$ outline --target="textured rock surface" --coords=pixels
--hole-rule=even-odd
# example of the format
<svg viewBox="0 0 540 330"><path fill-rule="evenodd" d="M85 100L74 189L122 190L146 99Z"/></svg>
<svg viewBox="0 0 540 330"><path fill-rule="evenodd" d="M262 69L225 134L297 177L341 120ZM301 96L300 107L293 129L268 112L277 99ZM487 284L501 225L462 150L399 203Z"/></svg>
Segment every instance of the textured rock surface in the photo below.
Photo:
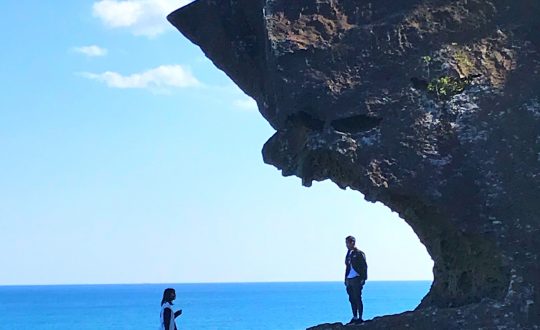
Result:
<svg viewBox="0 0 540 330"><path fill-rule="evenodd" d="M348 187L362 192L368 201L380 201L398 213L412 227L434 260L434 281L430 291L415 311L375 319L357 327L364 329L449 329L540 328L540 18L540 2L535 0L407 0L354 1L350 0L199 0L171 14L168 19L187 37L200 46L209 58L258 103L260 112L277 131L263 147L264 161L282 170L283 175L297 175L307 187L312 181L330 179L342 188ZM315 329L342 329L342 324L320 325Z"/></svg>

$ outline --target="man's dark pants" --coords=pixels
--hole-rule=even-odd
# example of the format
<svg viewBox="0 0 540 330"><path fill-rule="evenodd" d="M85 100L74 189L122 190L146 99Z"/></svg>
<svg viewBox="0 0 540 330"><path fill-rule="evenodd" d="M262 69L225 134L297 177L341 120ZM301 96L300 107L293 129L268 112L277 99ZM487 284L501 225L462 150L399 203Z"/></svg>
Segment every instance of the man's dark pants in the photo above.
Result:
<svg viewBox="0 0 540 330"><path fill-rule="evenodd" d="M358 276L351 279L346 279L346 288L351 306L352 311L354 316L362 319L363 310L362 295L362 291L365 281Z"/></svg>

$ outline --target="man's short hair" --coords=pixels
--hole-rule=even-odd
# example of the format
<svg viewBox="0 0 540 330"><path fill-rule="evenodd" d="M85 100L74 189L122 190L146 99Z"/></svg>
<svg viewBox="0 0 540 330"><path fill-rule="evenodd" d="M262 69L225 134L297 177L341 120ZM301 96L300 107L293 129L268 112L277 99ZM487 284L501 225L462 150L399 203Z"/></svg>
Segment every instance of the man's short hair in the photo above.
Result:
<svg viewBox="0 0 540 330"><path fill-rule="evenodd" d="M346 242L347 241L355 242L356 241L355 237L351 236L347 236L346 238Z"/></svg>

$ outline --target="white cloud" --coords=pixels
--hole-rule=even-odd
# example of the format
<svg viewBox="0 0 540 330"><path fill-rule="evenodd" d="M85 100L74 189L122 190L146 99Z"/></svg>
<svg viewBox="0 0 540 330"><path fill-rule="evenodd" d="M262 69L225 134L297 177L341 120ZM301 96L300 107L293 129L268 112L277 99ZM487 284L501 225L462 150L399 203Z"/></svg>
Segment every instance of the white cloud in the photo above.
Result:
<svg viewBox="0 0 540 330"><path fill-rule="evenodd" d="M245 97L245 98L234 100L233 105L238 109L248 111L258 111L258 109L257 104L255 100L249 97Z"/></svg>
<svg viewBox="0 0 540 330"><path fill-rule="evenodd" d="M108 52L107 49L102 48L96 45L91 45L89 46L75 47L74 46L73 51L80 53L90 57L98 57L107 55Z"/></svg>
<svg viewBox="0 0 540 330"><path fill-rule="evenodd" d="M93 8L93 15L101 20L104 25L111 28L124 28L128 29L135 35L153 37L158 35L172 28L172 26L166 21L166 16L173 11L193 1L194 0L101 0L94 3Z"/></svg>
<svg viewBox="0 0 540 330"><path fill-rule="evenodd" d="M105 83L108 87L126 89L149 89L154 91L165 92L172 88L183 88L201 86L201 83L186 69L180 65L163 65L156 68L152 69L146 71L125 76L119 73L110 71L98 74L85 72L81 74L83 77Z"/></svg>

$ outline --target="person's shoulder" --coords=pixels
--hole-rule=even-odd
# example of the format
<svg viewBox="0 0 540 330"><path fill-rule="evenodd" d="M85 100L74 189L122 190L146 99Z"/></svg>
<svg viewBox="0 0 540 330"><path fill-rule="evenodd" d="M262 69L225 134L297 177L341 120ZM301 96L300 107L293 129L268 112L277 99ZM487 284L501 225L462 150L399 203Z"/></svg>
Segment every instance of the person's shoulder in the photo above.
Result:
<svg viewBox="0 0 540 330"><path fill-rule="evenodd" d="M365 253L361 250L357 248L355 248L354 253L359 255L363 255L361 256L365 257Z"/></svg>

